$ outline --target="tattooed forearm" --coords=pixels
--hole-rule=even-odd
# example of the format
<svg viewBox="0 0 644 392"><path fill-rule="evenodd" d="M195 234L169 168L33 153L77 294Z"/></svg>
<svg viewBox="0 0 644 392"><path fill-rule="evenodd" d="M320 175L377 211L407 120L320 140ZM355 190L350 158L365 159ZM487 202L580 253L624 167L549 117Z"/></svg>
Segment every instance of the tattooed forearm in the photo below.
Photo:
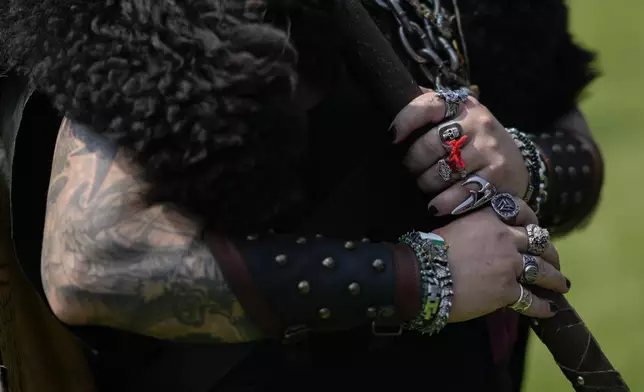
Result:
<svg viewBox="0 0 644 392"><path fill-rule="evenodd" d="M106 141L86 128L66 120L62 125L57 144L48 200L48 207L42 257L42 278L49 302L60 318L69 323L103 325L132 331L160 338L206 342L237 342L258 339L261 335L248 319L238 301L229 288L213 256L200 239L200 225L184 216L169 205L146 206L141 200L145 187L138 174L127 161L123 154Z"/></svg>

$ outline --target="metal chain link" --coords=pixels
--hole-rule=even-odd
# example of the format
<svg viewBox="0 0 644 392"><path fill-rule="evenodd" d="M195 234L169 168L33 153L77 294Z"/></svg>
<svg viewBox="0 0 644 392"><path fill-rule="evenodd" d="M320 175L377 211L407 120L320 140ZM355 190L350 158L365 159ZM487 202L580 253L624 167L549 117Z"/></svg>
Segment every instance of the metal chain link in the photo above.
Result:
<svg viewBox="0 0 644 392"><path fill-rule="evenodd" d="M472 90L473 95L478 95L475 87L470 85L468 71L467 56L463 51L465 47L461 33L461 46L455 39L452 26L458 16L449 14L445 7L441 7L441 0L373 0L375 4L391 13L398 24L398 36L403 47L409 56L417 65L422 73L436 90L448 88L454 89L464 87Z"/></svg>

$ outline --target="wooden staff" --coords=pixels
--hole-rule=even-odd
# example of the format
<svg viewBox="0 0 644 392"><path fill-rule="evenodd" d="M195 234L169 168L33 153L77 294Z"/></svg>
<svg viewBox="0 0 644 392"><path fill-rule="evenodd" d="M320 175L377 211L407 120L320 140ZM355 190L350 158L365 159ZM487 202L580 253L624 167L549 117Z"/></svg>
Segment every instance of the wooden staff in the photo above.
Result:
<svg viewBox="0 0 644 392"><path fill-rule="evenodd" d="M389 117L390 121L408 104L422 93L419 87L359 0L334 0L334 16L337 27L343 36L345 56L355 75L361 78L360 82L374 95L380 107ZM616 371L579 315L562 295L537 288L531 288L535 294L553 301L559 306L560 310L555 317L545 320L531 320L532 329L549 350L562 371L577 392L596 391L630 391L620 374Z"/></svg>

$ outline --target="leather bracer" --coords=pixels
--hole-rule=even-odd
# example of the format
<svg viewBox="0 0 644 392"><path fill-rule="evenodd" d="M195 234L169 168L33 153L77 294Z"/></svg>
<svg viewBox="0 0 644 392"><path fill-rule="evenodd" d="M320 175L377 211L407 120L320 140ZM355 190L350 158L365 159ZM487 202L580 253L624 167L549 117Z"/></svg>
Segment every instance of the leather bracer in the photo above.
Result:
<svg viewBox="0 0 644 392"><path fill-rule="evenodd" d="M399 245L361 241L344 241L319 237L300 237L280 235L268 235L258 238L252 237L242 240L230 240L214 235L207 235L206 239L226 277L227 281L248 314L269 336L281 338L300 331L328 331L343 330L375 322L391 325L398 325L416 316L420 309L420 281L419 264L413 251L406 245Z"/></svg>
<svg viewBox="0 0 644 392"><path fill-rule="evenodd" d="M600 150L589 135L576 131L565 131L561 130L552 134L544 133L536 136L534 140L541 150L548 168L548 199L543 207L542 226L549 228L556 235L564 234L576 228L588 218L596 207L600 198L603 182L604 172L603 161Z"/></svg>

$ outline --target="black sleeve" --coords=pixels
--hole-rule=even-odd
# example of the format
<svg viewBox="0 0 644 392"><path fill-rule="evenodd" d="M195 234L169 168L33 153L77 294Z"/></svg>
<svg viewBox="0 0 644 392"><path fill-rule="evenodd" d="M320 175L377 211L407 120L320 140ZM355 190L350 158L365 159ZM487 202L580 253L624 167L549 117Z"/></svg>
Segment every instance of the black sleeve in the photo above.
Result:
<svg viewBox="0 0 644 392"><path fill-rule="evenodd" d="M541 225L548 228L554 235L563 235L578 227L590 217L599 203L604 179L604 165L601 151L590 135L574 129L556 128L552 133L548 132L532 135L532 139L538 146L546 164L548 182L547 186L548 196L540 212Z"/></svg>

